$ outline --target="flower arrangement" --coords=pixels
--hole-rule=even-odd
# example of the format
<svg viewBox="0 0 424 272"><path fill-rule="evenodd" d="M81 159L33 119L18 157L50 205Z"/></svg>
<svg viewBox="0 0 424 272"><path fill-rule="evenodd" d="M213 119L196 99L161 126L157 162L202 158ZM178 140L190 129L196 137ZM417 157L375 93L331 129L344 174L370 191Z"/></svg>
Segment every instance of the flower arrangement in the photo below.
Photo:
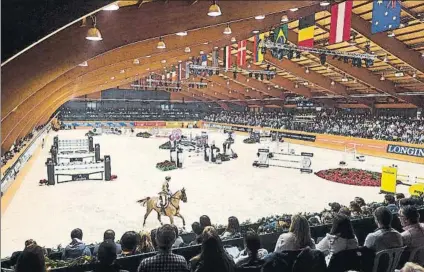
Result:
<svg viewBox="0 0 424 272"><path fill-rule="evenodd" d="M75 259L63 260L52 260L47 257L45 257L45 264L48 272L49 271L55 268L66 267L83 266L81 265L93 264L97 262L96 258L94 258L90 256L82 256Z"/></svg>
<svg viewBox="0 0 424 272"><path fill-rule="evenodd" d="M371 171L352 168L338 168L334 169L324 170L315 173L317 176L330 181L351 185L364 186L379 187L381 180L381 173Z"/></svg>
<svg viewBox="0 0 424 272"><path fill-rule="evenodd" d="M149 138L153 135L148 132L140 132L136 134L136 137Z"/></svg>
<svg viewBox="0 0 424 272"><path fill-rule="evenodd" d="M243 143L250 144L254 144L258 142L254 139L252 138L251 138L247 138L243 140Z"/></svg>
<svg viewBox="0 0 424 272"><path fill-rule="evenodd" d="M177 169L177 167L175 163L173 162L171 162L167 160L163 161L165 162L160 162L156 164L156 168L157 168L162 171L168 171L172 170Z"/></svg>
<svg viewBox="0 0 424 272"><path fill-rule="evenodd" d="M167 141L167 142L159 146L159 149L171 149L171 145L170 141Z"/></svg>

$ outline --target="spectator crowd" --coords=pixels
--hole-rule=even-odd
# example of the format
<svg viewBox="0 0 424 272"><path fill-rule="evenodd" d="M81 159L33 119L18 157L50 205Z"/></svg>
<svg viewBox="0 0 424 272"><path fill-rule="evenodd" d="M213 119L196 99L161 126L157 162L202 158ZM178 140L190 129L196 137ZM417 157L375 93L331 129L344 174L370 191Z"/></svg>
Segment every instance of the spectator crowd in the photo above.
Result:
<svg viewBox="0 0 424 272"><path fill-rule="evenodd" d="M409 143L420 144L424 144L424 117L417 118L398 116L377 116L361 114L350 114L341 111L334 113L327 111L316 112L307 115L303 114L296 114L284 112L263 112L259 113L253 112L239 112L221 111L223 112L210 114L204 117L205 121L252 126L267 127L278 129L283 129L328 134L394 141L400 141Z"/></svg>
<svg viewBox="0 0 424 272"><path fill-rule="evenodd" d="M76 228L70 234L71 241L61 252L61 259L65 261L80 259L86 260L90 259L95 260L93 272L124 272L116 260L120 258L146 253L151 253L150 257L143 258L138 265L137 272L232 272L242 268L253 268L263 272L286 271L342 271L347 267L353 267L368 263L373 265L376 253L390 249L403 254L397 264L401 272L424 271L424 257L424 223L420 223L420 210L423 206L423 197L406 198L402 193L395 196L386 194L383 203L367 203L360 197L355 198L348 206L343 206L338 203L329 203L330 209L318 214L299 214L276 217L264 218L259 221L260 226L256 231L251 228L243 230L237 218L232 215L228 220L228 224L222 232L213 224L207 215L200 216L199 222L192 223L192 230L195 236L190 242L184 240L181 233L175 225L166 224L149 232L126 231L117 242L114 230L105 230L103 241L92 248L83 242L83 230ZM24 250L13 253L9 263L14 266L15 272L45 272L51 261L45 257L45 249L41 247L33 240L26 240ZM366 235L365 242L361 246L352 224L352 218L373 216L377 228ZM273 249L268 251L261 243L261 235L269 231L269 224L283 225L284 231L278 238ZM173 252L175 248L186 247L200 245L200 250L194 256L188 259ZM322 237L311 237L311 226L329 224L329 231ZM225 244L238 238L243 238L244 248ZM381 261L377 268L381 269L388 265L388 261Z"/></svg>

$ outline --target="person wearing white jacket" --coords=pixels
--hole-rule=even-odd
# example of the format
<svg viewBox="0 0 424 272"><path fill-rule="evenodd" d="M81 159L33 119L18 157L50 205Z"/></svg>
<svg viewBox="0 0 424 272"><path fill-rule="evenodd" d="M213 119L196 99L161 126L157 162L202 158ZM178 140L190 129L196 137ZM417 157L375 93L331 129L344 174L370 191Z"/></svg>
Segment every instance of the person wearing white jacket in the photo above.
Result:
<svg viewBox="0 0 424 272"><path fill-rule="evenodd" d="M316 249L322 251L326 256L327 261L329 261L332 255L341 251L345 250L358 248L358 241L355 235L350 219L346 216L342 214L337 214L333 220L333 224L330 233L327 233L325 237L316 245Z"/></svg>

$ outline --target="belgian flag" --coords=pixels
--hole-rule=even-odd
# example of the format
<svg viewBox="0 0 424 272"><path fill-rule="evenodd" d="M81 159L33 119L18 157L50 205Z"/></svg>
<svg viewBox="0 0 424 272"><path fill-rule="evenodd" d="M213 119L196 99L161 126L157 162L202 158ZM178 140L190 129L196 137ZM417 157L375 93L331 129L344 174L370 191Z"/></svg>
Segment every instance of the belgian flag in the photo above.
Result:
<svg viewBox="0 0 424 272"><path fill-rule="evenodd" d="M313 14L300 19L299 18L299 23L298 42L298 46L309 47L313 47L314 43L314 36L315 18L315 14Z"/></svg>

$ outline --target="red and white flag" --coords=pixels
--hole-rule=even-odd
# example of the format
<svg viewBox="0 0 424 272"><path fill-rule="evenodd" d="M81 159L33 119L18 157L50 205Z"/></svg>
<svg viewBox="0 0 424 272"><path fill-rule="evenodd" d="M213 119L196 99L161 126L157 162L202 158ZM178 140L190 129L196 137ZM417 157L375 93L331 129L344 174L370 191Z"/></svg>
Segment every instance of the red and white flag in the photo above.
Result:
<svg viewBox="0 0 424 272"><path fill-rule="evenodd" d="M246 51L247 41L245 40L243 40L238 42L237 59L237 65L240 66L240 67L245 65L246 63Z"/></svg>
<svg viewBox="0 0 424 272"><path fill-rule="evenodd" d="M331 6L331 20L330 31L329 44L333 44L349 40L350 38L351 23L352 7L353 1L350 0Z"/></svg>
<svg viewBox="0 0 424 272"><path fill-rule="evenodd" d="M224 49L224 65L225 71L227 71L231 69L231 56L232 58L231 51L232 47L230 46L226 46Z"/></svg>

